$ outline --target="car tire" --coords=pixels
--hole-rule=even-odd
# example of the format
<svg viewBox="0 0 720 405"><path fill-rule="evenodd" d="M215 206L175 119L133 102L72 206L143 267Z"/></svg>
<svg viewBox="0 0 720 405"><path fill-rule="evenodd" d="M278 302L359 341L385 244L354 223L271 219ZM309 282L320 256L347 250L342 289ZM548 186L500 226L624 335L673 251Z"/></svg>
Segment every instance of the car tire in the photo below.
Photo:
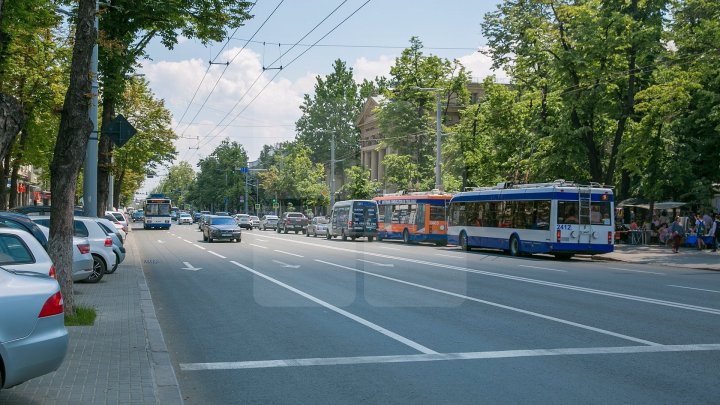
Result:
<svg viewBox="0 0 720 405"><path fill-rule="evenodd" d="M110 274L114 273L117 269L119 265L120 261L119 255L116 253L114 253L116 258L115 265L110 269L106 269L105 274Z"/></svg>
<svg viewBox="0 0 720 405"><path fill-rule="evenodd" d="M96 283L100 281L103 277L106 271L107 267L104 259L97 255L92 255L93 259L93 269L91 274L85 281L89 283Z"/></svg>

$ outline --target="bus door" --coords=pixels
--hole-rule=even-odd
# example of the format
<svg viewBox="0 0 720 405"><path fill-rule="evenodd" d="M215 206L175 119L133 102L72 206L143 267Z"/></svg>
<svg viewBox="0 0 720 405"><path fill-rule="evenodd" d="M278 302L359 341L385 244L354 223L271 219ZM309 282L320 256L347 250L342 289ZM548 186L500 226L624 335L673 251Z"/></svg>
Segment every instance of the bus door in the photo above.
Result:
<svg viewBox="0 0 720 405"><path fill-rule="evenodd" d="M427 233L426 226L426 204L419 203L417 204L416 221L416 225L415 234L423 234Z"/></svg>

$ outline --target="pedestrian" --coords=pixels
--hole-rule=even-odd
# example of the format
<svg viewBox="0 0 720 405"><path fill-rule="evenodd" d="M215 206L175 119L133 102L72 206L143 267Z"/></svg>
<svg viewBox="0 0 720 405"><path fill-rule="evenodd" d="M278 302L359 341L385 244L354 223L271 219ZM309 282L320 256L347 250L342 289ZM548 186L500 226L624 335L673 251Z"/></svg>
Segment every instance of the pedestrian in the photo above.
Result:
<svg viewBox="0 0 720 405"><path fill-rule="evenodd" d="M697 238L696 245L697 250L703 250L706 246L703 238L705 235L705 223L700 213L696 213L696 219L695 230Z"/></svg>
<svg viewBox="0 0 720 405"><path fill-rule="evenodd" d="M712 226L711 234L713 237L713 247L712 252L716 252L718 247L718 243L720 243L720 213L715 215L715 219Z"/></svg>
<svg viewBox="0 0 720 405"><path fill-rule="evenodd" d="M685 234L684 228L681 223L681 217L677 216L675 220L672 224L670 228L671 235L672 239L672 245L673 253L678 253L681 242Z"/></svg>

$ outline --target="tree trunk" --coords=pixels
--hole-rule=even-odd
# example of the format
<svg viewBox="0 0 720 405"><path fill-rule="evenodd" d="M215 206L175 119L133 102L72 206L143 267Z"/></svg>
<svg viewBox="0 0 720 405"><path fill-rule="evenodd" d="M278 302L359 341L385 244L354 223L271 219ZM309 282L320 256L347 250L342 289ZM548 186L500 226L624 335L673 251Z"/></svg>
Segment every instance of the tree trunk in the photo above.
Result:
<svg viewBox="0 0 720 405"><path fill-rule="evenodd" d="M50 228L49 253L55 266L64 301L66 315L75 315L72 276L72 261L73 213L77 179L84 160L92 125L88 113L91 100L92 82L90 69L93 47L97 39L97 31L94 26L95 12L95 0L79 0L69 86L65 96L58 135L50 168L51 175L52 205Z"/></svg>
<svg viewBox="0 0 720 405"><path fill-rule="evenodd" d="M102 218L109 205L109 177L112 171L112 140L105 133L109 126L115 115L115 101L111 95L105 94L102 103L103 107L101 133L99 144L98 163L97 193L98 209L98 216Z"/></svg>
<svg viewBox="0 0 720 405"><path fill-rule="evenodd" d="M10 178L11 162L11 155L7 154L4 159L2 173L0 177L1 178L0 189L0 208L5 211L8 207L8 202L9 190L7 186L7 183Z"/></svg>
<svg viewBox="0 0 720 405"><path fill-rule="evenodd" d="M121 188L123 183L125 174L125 170L122 170L120 174L114 178L114 183L113 188L114 186L113 206L116 207L120 207Z"/></svg>
<svg viewBox="0 0 720 405"><path fill-rule="evenodd" d="M20 134L19 142L17 150L18 151L12 164L11 183L10 193L9 208L14 208L17 204L17 197L18 191L17 186L19 169L21 164L24 160L24 153L27 143L28 136L26 131L24 129Z"/></svg>
<svg viewBox="0 0 720 405"><path fill-rule="evenodd" d="M23 113L22 106L18 100L13 97L6 94L0 93L0 160L3 160L8 153L17 135L25 124L25 116Z"/></svg>

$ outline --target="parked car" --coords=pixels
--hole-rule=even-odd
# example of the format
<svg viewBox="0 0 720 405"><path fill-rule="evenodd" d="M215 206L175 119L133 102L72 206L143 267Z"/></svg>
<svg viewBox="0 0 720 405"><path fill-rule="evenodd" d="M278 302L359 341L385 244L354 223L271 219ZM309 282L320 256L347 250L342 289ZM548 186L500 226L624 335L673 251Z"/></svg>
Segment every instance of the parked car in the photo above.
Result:
<svg viewBox="0 0 720 405"><path fill-rule="evenodd" d="M264 215L260 221L260 227L263 231L269 229L273 229L273 230L277 229L278 217L279 216L273 215Z"/></svg>
<svg viewBox="0 0 720 405"><path fill-rule="evenodd" d="M236 214L234 218L237 223L239 227L250 230L252 230L253 226L251 220L250 215L244 214Z"/></svg>
<svg viewBox="0 0 720 405"><path fill-rule="evenodd" d="M236 242L241 242L241 229L235 221L235 219L229 216L210 216L207 224L203 232L203 240L211 243L216 240L233 240Z"/></svg>
<svg viewBox="0 0 720 405"><path fill-rule="evenodd" d="M191 225L193 222L193 220L189 213L181 212L183 213L180 213L177 221L179 226L180 225L185 224Z"/></svg>
<svg viewBox="0 0 720 405"><path fill-rule="evenodd" d="M130 232L130 222L126 216L125 215L125 214L119 211L106 211L106 215L109 214L115 217L118 222L123 226L123 230L126 234Z"/></svg>
<svg viewBox="0 0 720 405"><path fill-rule="evenodd" d="M92 275L93 265L93 259L91 254L89 241L85 238L73 236L73 253L72 276L73 282L86 281ZM49 240L49 228L42 225L36 224L43 233L45 237Z"/></svg>
<svg viewBox="0 0 720 405"><path fill-rule="evenodd" d="M106 270L106 274L110 274L114 273L117 269L118 265L124 261L126 254L126 250L123 244L123 240L119 236L116 231L117 231L112 225L112 223L107 220L103 218L95 218L98 223L101 227L113 240L113 244L112 248L114 253L116 257L116 262L114 266Z"/></svg>
<svg viewBox="0 0 720 405"><path fill-rule="evenodd" d="M377 237L378 229L378 220L377 216L378 212L377 203L371 200L349 200L345 201L336 202L333 207L326 238L328 239L339 236L345 241L349 236L353 241L358 237L366 237L370 243Z"/></svg>
<svg viewBox="0 0 720 405"><path fill-rule="evenodd" d="M258 216L250 216L251 223L253 228L255 228L259 229L260 227L260 220Z"/></svg>
<svg viewBox="0 0 720 405"><path fill-rule="evenodd" d="M116 259L115 255L112 249L113 243L112 237L107 235L101 226L92 217L74 217L74 236L89 238L91 252L94 261L93 266L93 274L88 278L88 282L98 282L106 274L106 270L115 267ZM33 217L33 221L42 225L49 224L50 216Z"/></svg>
<svg viewBox="0 0 720 405"><path fill-rule="evenodd" d="M123 241L126 236L128 232L125 232L125 227L114 215L110 214L107 214L103 217L106 219L113 223L113 224L119 231L123 232Z"/></svg>
<svg viewBox="0 0 720 405"><path fill-rule="evenodd" d="M126 239L126 235L124 231L120 228L115 226L115 223L106 218L91 217L96 220L100 223L103 224L113 232L117 237L121 243L119 244L123 245Z"/></svg>
<svg viewBox="0 0 720 405"><path fill-rule="evenodd" d="M47 252L48 238L31 218L24 214L12 212L0 212L0 226L1 226L25 230L34 236Z"/></svg>
<svg viewBox="0 0 720 405"><path fill-rule="evenodd" d="M28 271L56 278L56 271L52 261L43 247L34 236L23 230L11 228L0 228L0 266L9 270Z"/></svg>
<svg viewBox="0 0 720 405"><path fill-rule="evenodd" d="M287 234L289 230L290 231L295 231L295 233L301 232L305 233L308 221L307 217L303 214L299 212L285 212L282 217L278 220L277 227L277 231L278 233L282 232Z"/></svg>
<svg viewBox="0 0 720 405"><path fill-rule="evenodd" d="M143 222L144 218L144 211L140 210L137 210L132 213L132 221L135 222Z"/></svg>
<svg viewBox="0 0 720 405"><path fill-rule="evenodd" d="M12 208L11 211L18 213L24 214L29 216L42 215L50 215L51 210L51 206L45 205L32 205L26 206ZM74 216L83 216L83 207L74 206Z"/></svg>
<svg viewBox="0 0 720 405"><path fill-rule="evenodd" d="M313 237L317 237L319 235L326 236L327 234L328 224L329 220L323 216L316 216L308 223L306 235L308 238L311 234Z"/></svg>
<svg viewBox="0 0 720 405"><path fill-rule="evenodd" d="M59 284L48 276L17 270L0 269L0 342L0 388L9 388L31 379L57 370L64 360L68 346L68 333L64 325L64 309Z"/></svg>

